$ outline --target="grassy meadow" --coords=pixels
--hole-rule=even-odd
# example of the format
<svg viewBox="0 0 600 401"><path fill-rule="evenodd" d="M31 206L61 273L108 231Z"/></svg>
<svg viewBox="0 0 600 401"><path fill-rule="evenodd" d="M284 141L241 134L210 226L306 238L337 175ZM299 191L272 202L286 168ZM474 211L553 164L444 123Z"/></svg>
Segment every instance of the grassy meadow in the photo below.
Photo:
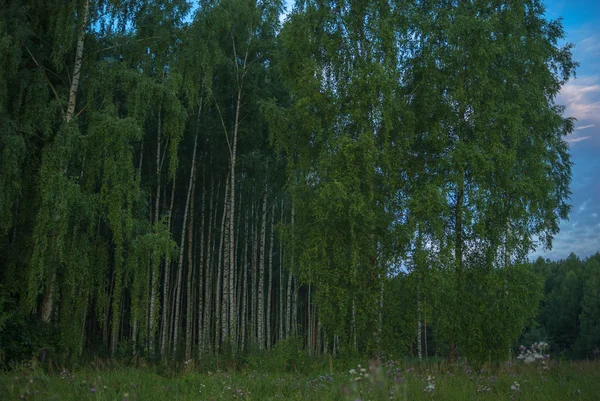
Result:
<svg viewBox="0 0 600 401"><path fill-rule="evenodd" d="M116 400L121 401L158 400L363 400L561 400L600 400L600 361L564 362L551 362L545 365L528 365L510 362L493 369L484 368L476 371L463 364L449 365L444 362L431 362L420 365L405 361L364 361L363 363L322 359L309 361L295 367L270 357L262 358L257 357L244 361L242 365L219 363L220 369L216 369L215 361L203 366L184 364L175 369L148 365L140 361L129 366L119 363L97 360L83 368L72 370L56 368L43 370L31 363L19 366L0 374L0 400Z"/></svg>

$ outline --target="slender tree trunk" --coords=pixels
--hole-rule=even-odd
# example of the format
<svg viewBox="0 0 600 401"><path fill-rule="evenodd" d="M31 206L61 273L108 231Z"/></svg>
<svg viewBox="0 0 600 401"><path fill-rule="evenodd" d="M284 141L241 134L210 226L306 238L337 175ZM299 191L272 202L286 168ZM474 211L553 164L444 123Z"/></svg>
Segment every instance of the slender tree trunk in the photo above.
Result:
<svg viewBox="0 0 600 401"><path fill-rule="evenodd" d="M426 298L425 296L424 303L425 303L424 310L424 340L425 358L429 357L428 356L428 350L427 331L427 314L426 316L427 306Z"/></svg>
<svg viewBox="0 0 600 401"><path fill-rule="evenodd" d="M311 304L312 286L310 283L308 286L307 310L307 322L306 326L307 330L307 347L309 356L313 355L312 354L312 327Z"/></svg>
<svg viewBox="0 0 600 401"><path fill-rule="evenodd" d="M154 353L155 328L156 292L158 289L158 274L160 267L160 260L158 257L156 262L152 263L153 267L151 272L149 314L149 349L151 353ZM153 224L158 224L160 213L161 176L161 164L160 160L161 150L162 123L161 114L162 110L159 106L158 117L157 139L156 164L157 183L155 205Z"/></svg>
<svg viewBox="0 0 600 401"><path fill-rule="evenodd" d="M167 257L165 261L164 281L163 288L162 324L161 347L161 356L165 356L167 351L168 344L167 337L170 330L170 320L168 312L170 308L169 301L170 268L171 264L170 257ZM174 178L171 193L168 220L168 228L170 232L173 211L176 179Z"/></svg>
<svg viewBox="0 0 600 401"><path fill-rule="evenodd" d="M460 299L462 282L463 250L462 225L462 212L464 193L464 172L461 172L460 180L457 184L457 189L455 209L455 276L456 300ZM456 338L451 338L450 350L448 358L448 363L453 363L456 356Z"/></svg>
<svg viewBox="0 0 600 401"><path fill-rule="evenodd" d="M264 270L266 243L265 245L266 233L267 198L267 187L265 184L265 189L263 197L263 203L261 227L261 242L258 279L258 332L259 350L263 350L265 346L265 333L264 331L265 327L264 304Z"/></svg>
<svg viewBox="0 0 600 401"><path fill-rule="evenodd" d="M247 271L248 243L250 241L248 229L248 219L246 214L245 231L246 237L244 243L244 248L241 265L242 265L242 278L241 276L242 284L242 292L240 295L242 298L242 303L240 337L241 341L240 348L241 352L244 352L245 348L246 332L247 316L248 296L248 290L247 279L248 273Z"/></svg>
<svg viewBox="0 0 600 401"><path fill-rule="evenodd" d="M85 0L84 6L82 22L78 29L77 43L76 48L75 62L73 70L72 79L69 92L68 105L65 117L66 122L70 122L72 119L75 111L78 88L81 72L83 60L83 56L85 32L88 24L89 14L89 0Z"/></svg>
<svg viewBox="0 0 600 401"><path fill-rule="evenodd" d="M75 110L79 82L83 58L84 43L85 31L87 27L89 15L89 0L86 0L84 4L83 16L81 24L78 30L75 61L69 94L67 111L64 118L67 123L71 121ZM53 271L47 281L44 295L42 299L41 312L43 322L50 322L52 316L54 293L54 286L56 279L56 271ZM66 167L63 172L66 176Z"/></svg>
<svg viewBox="0 0 600 401"><path fill-rule="evenodd" d="M357 340L356 319L356 297L353 293L352 304L352 309L351 314L352 312L351 320L352 318L351 325L352 337L353 343L353 347L355 351L358 349L357 344Z"/></svg>
<svg viewBox="0 0 600 401"><path fill-rule="evenodd" d="M207 246L206 275L204 295L204 308L203 341L202 350L205 351L210 347L212 343L209 339L211 331L212 300L214 291L213 290L213 262L212 258L214 247L213 233L216 231L216 217L218 192L220 192L220 182L217 186L215 202L213 204L213 197L215 193L214 188L214 177L211 181L211 200L210 198L211 216L209 226Z"/></svg>
<svg viewBox="0 0 600 401"><path fill-rule="evenodd" d="M241 87L238 88L236 110L233 138L232 142L233 142L231 158L230 184L231 186L230 209L229 232L229 239L230 243L229 252L230 252L229 259L229 270L230 274L229 281L229 322L229 332L232 336L231 340L231 344L235 347L237 340L235 337L235 328L237 324L236 317L237 316L236 305L234 297L233 278L233 274L235 271L235 256L234 252L235 236L234 226L235 204L235 180L236 174L235 170L236 164L236 158L238 134L239 120L241 104ZM244 70L245 68L245 60L244 62Z"/></svg>
<svg viewBox="0 0 600 401"><path fill-rule="evenodd" d="M274 201L272 205L271 219L270 228L270 239L269 262L269 279L267 294L267 305L266 328L266 350L270 349L271 343L271 312L272 298L273 276L274 271L273 266L273 235L275 208L276 202Z"/></svg>
<svg viewBox="0 0 600 401"><path fill-rule="evenodd" d="M229 313L230 289L229 285L230 267L229 258L230 260L230 249L232 246L230 239L229 222L231 218L232 211L230 207L229 198L224 198L224 210L226 210L226 216L223 234L224 238L224 248L223 252L224 258L222 269L223 276L222 289L223 293L221 311L221 341L223 342L229 340ZM231 190L228 179L227 184ZM230 171L227 175L230 176Z"/></svg>
<svg viewBox="0 0 600 401"><path fill-rule="evenodd" d="M187 298L186 307L186 314L185 318L186 322L185 341L186 346L185 351L185 360L187 361L191 359L192 338L192 286L193 258L193 245L194 207L194 202L196 182L196 176L194 176L192 187L190 207L190 219L188 227L188 264L187 277L186 300Z"/></svg>
<svg viewBox="0 0 600 401"><path fill-rule="evenodd" d="M298 335L298 310L299 288L299 284L297 279L295 279L294 282L294 289L292 311L292 332L294 336Z"/></svg>
<svg viewBox="0 0 600 401"><path fill-rule="evenodd" d="M421 311L421 307L420 296L418 292L417 297L417 307L418 319L417 340L417 346L418 358L420 364L422 361L422 332Z"/></svg>
<svg viewBox="0 0 600 401"><path fill-rule="evenodd" d="M162 332L161 355L165 355L166 351L169 346L169 339L171 331L171 316L169 313L170 309L170 299L169 284L171 280L171 258L168 256L165 260L165 275L163 291L164 289L163 311ZM175 202L175 184L176 180L174 178L171 190L171 201L169 207L169 214L167 226L171 232L171 225L173 214L173 206Z"/></svg>
<svg viewBox="0 0 600 401"><path fill-rule="evenodd" d="M252 269L252 279L251 283L252 291L251 297L252 305L252 330L251 337L254 344L258 344L258 295L257 297L258 289L258 260L259 238L259 226L258 212L259 207L256 208L256 214L254 211L254 205L252 206L253 224L253 230Z"/></svg>
<svg viewBox="0 0 600 401"><path fill-rule="evenodd" d="M174 324L173 349L176 353L177 348L179 321L181 294L181 286L183 263L183 259L185 243L185 233L191 196L192 188L194 184L197 146L199 131L199 118L201 111L202 102L200 102L198 113L198 118L193 148L192 159L192 163L184 211L178 262L177 275L177 286L175 300L175 315Z"/></svg>
<svg viewBox="0 0 600 401"><path fill-rule="evenodd" d="M205 223L205 218L206 212L204 208L206 196L206 185L204 179L204 173L203 175L203 188L201 202L201 212L200 235L200 249L199 262L197 262L198 267L197 294L197 344L198 358L200 358L203 350L203 309L206 298L202 299L203 285L203 273L204 275L204 283L207 285L206 281L207 273L204 262L204 245ZM211 185L211 195L209 205L212 203L212 193L213 189ZM210 219L206 219L206 220L210 226Z"/></svg>
<svg viewBox="0 0 600 401"><path fill-rule="evenodd" d="M220 345L220 336L223 323L224 324L221 312L223 297L222 292L223 267L221 263L223 254L225 228L225 224L227 215L227 208L228 204L225 200L223 207L223 213L221 225L219 251L217 266L217 280L215 294L216 299L215 306L215 316L216 320L215 335L215 350L219 351ZM228 199L229 185L225 184L225 194L224 199ZM227 183L229 179L229 173L225 182Z"/></svg>
<svg viewBox="0 0 600 401"><path fill-rule="evenodd" d="M284 235L280 234L280 246L279 248L280 252L279 275L279 309L278 307L279 315L279 335L278 340L281 341L284 337L284 322L285 318L283 310L283 291L284 287L283 274L283 259L284 261L283 252L283 236ZM283 224L283 209L284 203L282 197L281 204L281 211L280 224Z"/></svg>
<svg viewBox="0 0 600 401"><path fill-rule="evenodd" d="M377 332L378 337L377 340L379 348L381 349L382 343L381 345L383 326L383 317L384 295L384 287L385 281L380 277L381 282L380 287L379 311L378 320L378 327Z"/></svg>
<svg viewBox="0 0 600 401"><path fill-rule="evenodd" d="M239 316L242 310L242 289L241 274L240 267L243 263L240 263L239 249L240 243L243 240L241 235L237 235L236 238L234 253L235 263L233 286L236 290L233 301L235 302L235 324L232 329L234 332L231 336L236 339L235 344L232 344L236 353L239 348L239 343L240 321L244 319L243 315ZM240 196L238 202L238 217L236 225L236 232L239 233L242 213L242 187L240 183Z"/></svg>
<svg viewBox="0 0 600 401"><path fill-rule="evenodd" d="M292 282L293 276L290 270L288 273L287 298L286 323L287 321L286 329L286 338L290 338L292 334ZM292 247L294 239L293 236L295 213L293 204L292 203L291 212L291 218L292 240ZM292 250L291 259L291 264L293 267L293 252Z"/></svg>

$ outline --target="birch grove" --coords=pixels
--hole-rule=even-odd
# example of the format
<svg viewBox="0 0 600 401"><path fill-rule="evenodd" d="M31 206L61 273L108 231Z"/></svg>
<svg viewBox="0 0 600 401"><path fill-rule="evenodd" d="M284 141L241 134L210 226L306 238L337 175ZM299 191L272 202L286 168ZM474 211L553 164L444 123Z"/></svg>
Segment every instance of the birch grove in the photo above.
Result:
<svg viewBox="0 0 600 401"><path fill-rule="evenodd" d="M361 2L306 0L285 11L281 1L221 0L196 4L183 0L169 2L76 0L26 1L0 11L1 59L5 64L0 79L0 304L18 324L31 321L58 332L68 358L76 359L88 351L168 362L300 348L313 357L395 348L424 360L447 345L450 360L459 352L478 359L485 348L501 348L489 354L499 359L534 315L539 289L516 278L532 276L526 260L536 246L549 246L569 212L570 154L564 136L574 131L574 121L553 101L576 67L559 22L547 20L534 1L510 2L511 6L426 2L390 4L379 0ZM497 343L491 344L491 330L471 306L495 307L494 328L500 327ZM495 294L496 303L476 294Z"/></svg>

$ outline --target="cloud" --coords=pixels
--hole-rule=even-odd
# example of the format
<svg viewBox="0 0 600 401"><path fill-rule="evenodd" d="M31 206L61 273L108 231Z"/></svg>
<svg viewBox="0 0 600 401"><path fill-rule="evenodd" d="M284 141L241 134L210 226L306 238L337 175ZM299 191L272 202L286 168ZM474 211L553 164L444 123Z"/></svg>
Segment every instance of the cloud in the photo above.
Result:
<svg viewBox="0 0 600 401"><path fill-rule="evenodd" d="M581 212L585 211L587 209L588 203L589 203L591 199L588 199L580 205L579 210ZM574 226L578 223L576 222L572 225Z"/></svg>
<svg viewBox="0 0 600 401"><path fill-rule="evenodd" d="M582 130L590 128L595 127L595 124L589 124L591 125L587 125L575 128L575 130Z"/></svg>
<svg viewBox="0 0 600 401"><path fill-rule="evenodd" d="M587 136L583 137L580 137L568 139L567 138L566 142L571 143L575 143L583 141L591 138L591 136Z"/></svg>
<svg viewBox="0 0 600 401"><path fill-rule="evenodd" d="M598 75L588 75L569 81L563 86L557 99L557 103L566 105L565 116L574 117L579 120L593 123L589 124L584 128L589 128L595 125L594 123L600 123L600 80Z"/></svg>
<svg viewBox="0 0 600 401"><path fill-rule="evenodd" d="M593 218L597 218L598 216L598 214L597 213L593 213L591 214Z"/></svg>
<svg viewBox="0 0 600 401"><path fill-rule="evenodd" d="M588 37L587 37L582 40L578 43L578 46L583 54L594 54L591 52L595 52L600 51L600 37L593 35Z"/></svg>

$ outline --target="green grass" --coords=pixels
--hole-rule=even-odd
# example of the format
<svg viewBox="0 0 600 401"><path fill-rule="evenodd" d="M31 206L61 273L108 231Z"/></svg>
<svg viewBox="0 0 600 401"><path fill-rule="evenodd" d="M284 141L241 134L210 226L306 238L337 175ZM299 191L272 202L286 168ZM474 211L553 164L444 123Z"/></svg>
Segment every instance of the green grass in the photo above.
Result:
<svg viewBox="0 0 600 401"><path fill-rule="evenodd" d="M406 362L370 363L365 361L362 367L365 371L359 381L360 368L355 366L356 374L349 373L349 362L334 361L334 372L330 373L329 360L317 360L303 366L302 372L287 369L267 358L247 360L244 368L231 366L229 371L187 366L178 372L159 367L143 366L138 367L109 364L99 361L79 370L46 372L30 365L24 365L0 374L0 399L5 400L146 400L320 400L501 400L600 400L600 362L553 362L547 367L506 364L492 372L481 371L475 372L463 366L448 366L442 362L420 366L411 366ZM428 376L432 376L433 391L427 392ZM520 385L520 391L510 390L515 381ZM281 366L278 372L273 366Z"/></svg>

